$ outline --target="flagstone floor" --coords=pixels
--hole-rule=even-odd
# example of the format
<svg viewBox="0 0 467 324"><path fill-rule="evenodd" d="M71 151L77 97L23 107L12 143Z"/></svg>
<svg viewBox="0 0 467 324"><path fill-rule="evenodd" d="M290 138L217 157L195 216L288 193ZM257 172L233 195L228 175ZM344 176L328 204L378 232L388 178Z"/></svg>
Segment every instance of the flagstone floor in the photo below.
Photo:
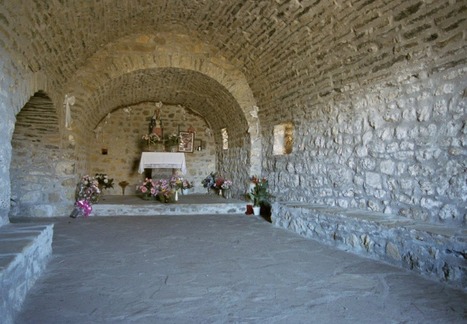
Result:
<svg viewBox="0 0 467 324"><path fill-rule="evenodd" d="M276 227L259 217L237 214L233 215L214 215L137 217L133 216L45 219L20 221L39 223L54 223L53 255L44 274L31 290L16 320L16 324L31 323L462 323L467 321L467 297L465 293L422 278L406 271L331 248Z"/></svg>

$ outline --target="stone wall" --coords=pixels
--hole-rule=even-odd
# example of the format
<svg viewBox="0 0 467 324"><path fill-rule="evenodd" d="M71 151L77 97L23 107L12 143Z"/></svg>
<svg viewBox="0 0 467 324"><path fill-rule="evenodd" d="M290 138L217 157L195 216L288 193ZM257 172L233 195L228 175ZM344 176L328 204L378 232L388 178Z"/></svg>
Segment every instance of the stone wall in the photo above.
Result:
<svg viewBox="0 0 467 324"><path fill-rule="evenodd" d="M88 174L104 173L114 180L114 188L105 190L104 194L117 195L123 194L118 183L125 180L131 184L125 190L126 195L135 194L136 185L142 181L145 175L138 173L138 169L141 153L148 150L147 146L141 138L144 134L148 134L148 127L155 110L154 102L149 102L118 109L113 111L108 118L104 118L96 127L95 132L94 144L89 147L88 163L89 167ZM209 173L216 170L216 148L213 135L205 130L210 128L203 118L179 105L163 105L160 114L164 135L176 134L180 131L187 131L191 126L195 131L195 145L201 140L204 148L200 151L196 150L192 153L185 153L187 168L187 173L184 177L194 183L193 192L204 192L201 182ZM155 176L166 178L170 176L171 170L155 170ZM107 155L102 154L103 147L109 151Z"/></svg>
<svg viewBox="0 0 467 324"><path fill-rule="evenodd" d="M301 122L296 130L294 152L290 155L276 156L265 163L279 200L305 201L332 206L359 208L399 215L430 222L460 225L466 222L467 179L466 162L467 128L465 120L467 101L463 93L467 82L460 69L428 79L410 78L398 82L397 86L369 88L367 92L354 92L351 99L336 101L328 105L320 104L308 122ZM272 142L267 150L272 150Z"/></svg>
<svg viewBox="0 0 467 324"><path fill-rule="evenodd" d="M74 176L74 164L70 161L71 157L66 149L62 149L57 116L54 105L49 97L43 92L37 92L26 104L17 116L12 142L12 161L10 171L11 181L11 205L10 216L24 216L47 217L67 214L73 201L74 187L75 183Z"/></svg>
<svg viewBox="0 0 467 324"><path fill-rule="evenodd" d="M330 24L323 30L322 39L310 40L310 47L302 47L299 42L290 57L279 65L268 59L261 62L275 67L253 81L253 90L261 107L262 133L267 142L264 148L264 173L271 179L271 185L278 200L307 202L335 206L356 208L399 215L427 222L458 226L465 226L467 219L467 125L467 74L465 54L465 7L458 2L437 1L429 4L423 3L386 4L381 1L372 1L360 6L357 11L344 8L337 14L339 20L333 20L334 14L327 12L321 17ZM288 155L273 156L273 126L290 120L295 126L293 153Z"/></svg>

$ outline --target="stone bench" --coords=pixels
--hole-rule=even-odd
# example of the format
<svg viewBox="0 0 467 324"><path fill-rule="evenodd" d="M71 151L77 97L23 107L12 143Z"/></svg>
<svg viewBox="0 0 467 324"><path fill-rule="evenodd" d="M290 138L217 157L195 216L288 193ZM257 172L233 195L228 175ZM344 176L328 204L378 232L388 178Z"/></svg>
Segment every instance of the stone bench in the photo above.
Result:
<svg viewBox="0 0 467 324"><path fill-rule="evenodd" d="M291 230L305 237L310 238L341 249L417 272L422 275L461 289L467 289L467 230L463 228L451 228L444 226L419 222L403 217L373 212L315 205L304 203L277 203L273 204L271 220L274 225Z"/></svg>
<svg viewBox="0 0 467 324"><path fill-rule="evenodd" d="M44 270L48 259L52 252L53 225L10 224L0 227L0 311L2 323L13 323L15 314L19 311L27 293Z"/></svg>

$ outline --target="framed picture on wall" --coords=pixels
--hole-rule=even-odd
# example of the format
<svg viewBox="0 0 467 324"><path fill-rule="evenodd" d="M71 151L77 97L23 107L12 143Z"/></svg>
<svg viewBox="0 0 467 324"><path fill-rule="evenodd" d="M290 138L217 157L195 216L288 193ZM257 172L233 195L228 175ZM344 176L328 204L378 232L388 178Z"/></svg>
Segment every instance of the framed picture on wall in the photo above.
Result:
<svg viewBox="0 0 467 324"><path fill-rule="evenodd" d="M178 151L181 152L191 152L191 154L194 150L194 133L190 132L179 132L179 146Z"/></svg>

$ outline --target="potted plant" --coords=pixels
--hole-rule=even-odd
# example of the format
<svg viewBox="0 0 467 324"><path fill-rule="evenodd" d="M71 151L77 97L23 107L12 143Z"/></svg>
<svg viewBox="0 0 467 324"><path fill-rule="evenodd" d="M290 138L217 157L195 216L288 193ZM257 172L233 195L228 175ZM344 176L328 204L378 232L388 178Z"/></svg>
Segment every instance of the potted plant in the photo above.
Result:
<svg viewBox="0 0 467 324"><path fill-rule="evenodd" d="M261 179L255 176L250 178L251 182L250 191L249 189L248 195L250 199L253 203L253 209L254 215L260 215L260 209L262 205L269 204L269 201L272 196L268 191L268 180L264 177Z"/></svg>

